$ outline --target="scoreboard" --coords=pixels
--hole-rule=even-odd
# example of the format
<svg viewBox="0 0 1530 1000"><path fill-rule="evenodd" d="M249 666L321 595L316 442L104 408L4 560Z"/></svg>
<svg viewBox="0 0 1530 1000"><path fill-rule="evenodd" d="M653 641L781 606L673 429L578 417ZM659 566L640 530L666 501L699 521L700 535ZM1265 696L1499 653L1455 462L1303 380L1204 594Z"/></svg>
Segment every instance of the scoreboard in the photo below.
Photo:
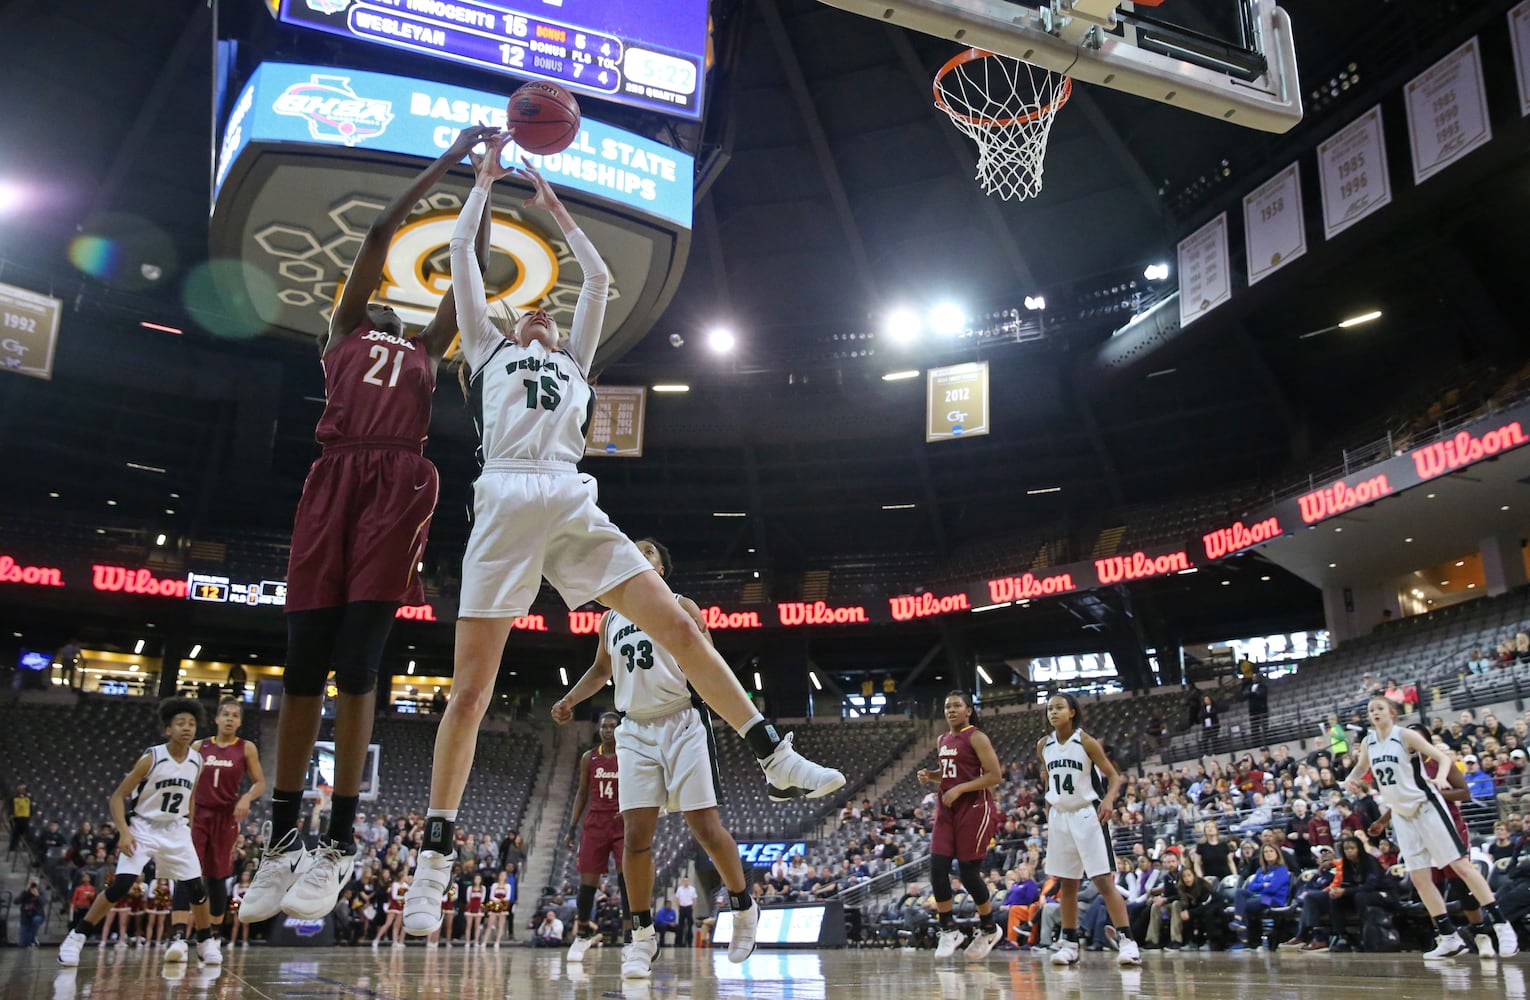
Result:
<svg viewBox="0 0 1530 1000"><path fill-rule="evenodd" d="M707 0L361 0L280 0L276 15L285 24L328 32L375 45L434 57L519 78L539 78L558 82L571 90L642 108L693 118L700 118L708 32Z"/></svg>

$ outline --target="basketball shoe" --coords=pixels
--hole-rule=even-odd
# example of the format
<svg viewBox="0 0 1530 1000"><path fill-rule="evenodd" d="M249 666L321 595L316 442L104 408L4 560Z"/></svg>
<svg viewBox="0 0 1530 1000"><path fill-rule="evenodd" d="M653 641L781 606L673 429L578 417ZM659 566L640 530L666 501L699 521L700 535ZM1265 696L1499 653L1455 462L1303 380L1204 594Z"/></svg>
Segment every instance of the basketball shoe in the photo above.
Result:
<svg viewBox="0 0 1530 1000"><path fill-rule="evenodd" d="M729 961L738 965L748 959L755 949L756 945L757 927L760 911L759 904L751 899L750 905L746 910L733 910L732 932L728 955Z"/></svg>
<svg viewBox="0 0 1530 1000"><path fill-rule="evenodd" d="M980 927L972 940L963 951L964 955L968 961L976 962L984 959L1004 935L1003 929L995 926L991 929L986 931Z"/></svg>
<svg viewBox="0 0 1530 1000"><path fill-rule="evenodd" d="M308 855L299 838L296 829L285 834L281 841L264 849L258 867L239 909L238 918L244 924L257 923L273 917L282 910L286 895L306 869Z"/></svg>
<svg viewBox="0 0 1530 1000"><path fill-rule="evenodd" d="M568 949L566 961L572 964L580 964L584 961L585 953L593 946L595 939L592 934L591 936L577 936Z"/></svg>
<svg viewBox="0 0 1530 1000"><path fill-rule="evenodd" d="M783 802L798 798L817 798L830 794L843 786L846 780L841 772L810 761L794 750L792 743L794 733L788 733L780 741L770 756L758 761L769 783L768 795L772 802Z"/></svg>
<svg viewBox="0 0 1530 1000"><path fill-rule="evenodd" d="M1120 936L1118 942L1118 964L1122 966L1140 966L1142 963L1137 942L1129 936Z"/></svg>
<svg viewBox="0 0 1530 1000"><path fill-rule="evenodd" d="M58 964L67 967L78 967L81 953L86 941L86 936L77 931L71 930L60 944L58 955Z"/></svg>
<svg viewBox="0 0 1530 1000"><path fill-rule="evenodd" d="M1450 935L1439 935L1435 948L1423 954L1425 959L1433 959L1450 958L1466 950L1466 946L1458 934L1453 931Z"/></svg>
<svg viewBox="0 0 1530 1000"><path fill-rule="evenodd" d="M1050 964L1058 966L1070 966L1079 962L1079 947L1077 941L1060 940L1053 949L1050 959Z"/></svg>
<svg viewBox="0 0 1530 1000"><path fill-rule="evenodd" d="M173 940L166 950L162 960L166 963L184 963L188 961L189 949L185 939Z"/></svg>
<svg viewBox="0 0 1530 1000"><path fill-rule="evenodd" d="M219 938L212 936L203 941L197 943L198 958L203 965L221 965L222 961L221 948Z"/></svg>
<svg viewBox="0 0 1530 1000"><path fill-rule="evenodd" d="M280 907L284 913L305 920L323 919L333 911L344 887L351 880L356 854L353 844L348 852L343 845L330 841L325 841L307 857L307 862L281 900Z"/></svg>
<svg viewBox="0 0 1530 1000"><path fill-rule="evenodd" d="M1519 944L1516 931L1508 921L1492 925L1498 940L1497 957L1508 958L1519 953Z"/></svg>
<svg viewBox="0 0 1530 1000"><path fill-rule="evenodd" d="M940 931L938 938L934 958L943 959L951 957L962 942L964 935L960 930L953 928Z"/></svg>
<svg viewBox="0 0 1530 1000"><path fill-rule="evenodd" d="M633 941L623 947L621 968L623 980L646 980L650 978L652 963L659 950L659 944L654 927L634 928L632 932Z"/></svg>
<svg viewBox="0 0 1530 1000"><path fill-rule="evenodd" d="M427 935L437 930L442 922L442 904L449 887L456 853L446 854L431 850L423 850L419 854L414 879L406 893L403 909L403 923L406 934L417 936Z"/></svg>

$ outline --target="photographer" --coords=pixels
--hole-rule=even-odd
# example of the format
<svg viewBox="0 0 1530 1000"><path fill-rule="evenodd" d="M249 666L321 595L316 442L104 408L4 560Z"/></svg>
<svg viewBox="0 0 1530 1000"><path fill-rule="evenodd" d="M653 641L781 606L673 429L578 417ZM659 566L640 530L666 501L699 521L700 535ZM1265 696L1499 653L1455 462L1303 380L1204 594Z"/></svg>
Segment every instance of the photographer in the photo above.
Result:
<svg viewBox="0 0 1530 1000"><path fill-rule="evenodd" d="M19 897L20 924L19 929L19 940L21 948L37 948L38 938L46 916L47 901L42 894L38 879L29 877L26 888Z"/></svg>

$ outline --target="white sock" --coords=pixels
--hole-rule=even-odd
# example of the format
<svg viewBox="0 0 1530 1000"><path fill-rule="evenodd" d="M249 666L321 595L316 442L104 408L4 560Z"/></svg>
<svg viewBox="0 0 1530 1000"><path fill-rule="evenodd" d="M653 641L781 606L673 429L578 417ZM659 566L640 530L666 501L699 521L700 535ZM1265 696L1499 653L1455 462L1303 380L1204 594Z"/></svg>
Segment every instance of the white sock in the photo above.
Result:
<svg viewBox="0 0 1530 1000"><path fill-rule="evenodd" d="M763 715L757 712L746 721L742 727L736 729L737 734L741 737L746 733L757 723L763 721Z"/></svg>
<svg viewBox="0 0 1530 1000"><path fill-rule="evenodd" d="M438 809L432 808L427 811L427 818L436 817L443 818L455 823L458 813L458 809Z"/></svg>

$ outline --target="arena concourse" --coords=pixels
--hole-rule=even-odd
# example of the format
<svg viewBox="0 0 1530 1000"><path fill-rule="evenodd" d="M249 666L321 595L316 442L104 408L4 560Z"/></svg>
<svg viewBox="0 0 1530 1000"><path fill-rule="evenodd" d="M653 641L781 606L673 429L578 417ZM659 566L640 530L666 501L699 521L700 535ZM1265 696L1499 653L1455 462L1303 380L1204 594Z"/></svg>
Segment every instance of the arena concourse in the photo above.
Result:
<svg viewBox="0 0 1530 1000"><path fill-rule="evenodd" d="M1530 333L1518 315L1530 201L1530 4L1201 0L958 3L954 0L677 0L673 4L166 0L129 12L104 0L19 2L0 15L0 445L0 788L10 836L0 871L0 976L7 998L164 997L932 997L977 1000L1110 994L1326 997L1348 989L1419 999L1450 991L1526 1000L1530 961L1486 935L1467 883L1442 877L1443 917L1409 875L1408 833L1360 760L1387 702L1448 767L1462 853L1522 941L1530 935L1530 402ZM568 209L554 228L528 173L502 178L489 197L482 275L489 304L572 327L582 286L577 226L610 269L579 468L615 526L669 548L669 588L686 598L750 702L804 757L844 773L832 793L774 802L751 745L714 718L713 781L761 918L754 954L729 961L735 898L678 813L661 815L652 848L656 937L651 979L623 978L624 907L615 865L597 875L590 952L576 960L580 762L619 692L606 686L560 726L553 711L606 642L599 602L569 608L549 581L510 626L454 829L453 908L430 938L405 935L399 903L425 846L438 731L457 694L457 622L481 617L463 596L485 392L468 393L456 345L422 390L440 493L415 573L424 594L392 608L345 884L328 916L239 922L238 907L271 841L293 528L327 395L317 347L384 207L469 127L505 125L505 98L527 79L559 82L579 103L578 135L565 149L528 158ZM176 696L201 703L206 738L230 699L267 783L240 806L217 961L171 961L170 881L151 869L66 965L67 935L115 878L122 842L108 799L146 749L166 741L158 706ZM1089 872L1065 927L1041 753L1061 693L1123 779L1100 818L1129 918L1118 931ZM999 765L980 871L1000 938L982 955L983 901L931 857L941 789L927 785L953 691L970 700ZM417 335L450 289L450 238L475 179L462 161L402 209L373 301ZM334 786L353 692L325 681L317 742L303 783L298 836L312 850L333 841ZM525 382L527 412L558 408L546 374ZM388 335L366 382L390 389ZM1449 927L1461 952L1427 959Z"/></svg>

